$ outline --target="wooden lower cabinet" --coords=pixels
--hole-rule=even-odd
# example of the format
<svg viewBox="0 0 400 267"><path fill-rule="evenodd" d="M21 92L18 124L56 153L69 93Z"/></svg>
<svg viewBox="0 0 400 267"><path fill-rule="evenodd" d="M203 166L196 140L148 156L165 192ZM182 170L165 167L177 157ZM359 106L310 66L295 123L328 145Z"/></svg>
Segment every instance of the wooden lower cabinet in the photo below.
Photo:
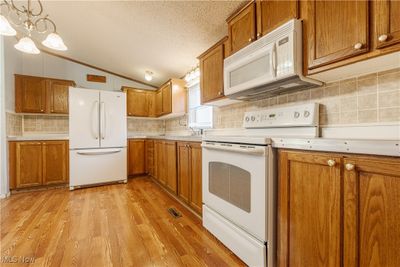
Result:
<svg viewBox="0 0 400 267"><path fill-rule="evenodd" d="M68 179L69 167L69 150L68 152L69 147L67 142L51 141L47 141L42 143L43 167L43 184L46 185L63 183L67 183Z"/></svg>
<svg viewBox="0 0 400 267"><path fill-rule="evenodd" d="M313 152L287 151L282 149L279 153L278 223L278 266L360 266L400 266L400 193L400 158L358 156Z"/></svg>
<svg viewBox="0 0 400 267"><path fill-rule="evenodd" d="M190 142L178 142L177 148L178 154L178 196L184 201L195 211L200 214L202 213L202 159L201 148L200 143Z"/></svg>
<svg viewBox="0 0 400 267"><path fill-rule="evenodd" d="M171 191L176 194L177 192L177 167L176 146L176 142L174 141L165 141L164 144L164 159L165 177L166 187Z"/></svg>
<svg viewBox="0 0 400 267"><path fill-rule="evenodd" d="M167 183L166 182L165 175L165 168L164 157L165 151L164 146L165 148L164 141L159 140L155 140L157 141L154 141L155 161L155 178L160 182L163 184Z"/></svg>
<svg viewBox="0 0 400 267"><path fill-rule="evenodd" d="M144 174L145 172L145 140L141 139L130 139L128 142L128 175L131 176L135 175Z"/></svg>
<svg viewBox="0 0 400 267"><path fill-rule="evenodd" d="M9 142L9 163L10 189L18 189L46 185L67 183L69 179L69 166L68 141L20 141L16 142Z"/></svg>
<svg viewBox="0 0 400 267"><path fill-rule="evenodd" d="M154 170L154 140L145 140L145 172L150 175L154 177L155 173Z"/></svg>
<svg viewBox="0 0 400 267"><path fill-rule="evenodd" d="M190 155L189 156L190 150L187 142L178 142L177 148L178 154L178 196L183 200L188 203L189 203L190 186Z"/></svg>

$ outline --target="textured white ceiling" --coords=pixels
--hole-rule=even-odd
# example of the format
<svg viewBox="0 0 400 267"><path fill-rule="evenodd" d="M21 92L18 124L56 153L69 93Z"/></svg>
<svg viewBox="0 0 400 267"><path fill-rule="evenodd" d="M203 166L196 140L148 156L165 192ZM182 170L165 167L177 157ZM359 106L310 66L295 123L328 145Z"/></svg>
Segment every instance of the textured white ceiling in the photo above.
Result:
<svg viewBox="0 0 400 267"><path fill-rule="evenodd" d="M180 77L197 64L196 57L228 33L225 19L244 1L45 1L43 5L45 10L56 23L58 32L63 38L69 50L59 54L139 80L144 81L144 70L151 70L154 74L152 84L158 86L172 77Z"/></svg>

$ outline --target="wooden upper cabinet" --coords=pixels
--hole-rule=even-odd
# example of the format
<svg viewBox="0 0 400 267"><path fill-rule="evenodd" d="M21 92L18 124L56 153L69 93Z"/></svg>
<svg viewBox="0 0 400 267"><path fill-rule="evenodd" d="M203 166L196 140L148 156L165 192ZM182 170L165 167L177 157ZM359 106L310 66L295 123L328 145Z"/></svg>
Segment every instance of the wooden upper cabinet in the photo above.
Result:
<svg viewBox="0 0 400 267"><path fill-rule="evenodd" d="M42 149L43 157L42 155L43 163L43 184L46 185L52 184L67 183L68 179L69 167L68 163L69 161L68 145L68 141L46 141L42 143L43 147Z"/></svg>
<svg viewBox="0 0 400 267"><path fill-rule="evenodd" d="M257 0L256 3L257 30L257 38L258 38L270 32L276 28L280 26L291 19L298 18L298 14L299 6L298 0Z"/></svg>
<svg viewBox="0 0 400 267"><path fill-rule="evenodd" d="M158 116L162 115L163 99L162 90L158 90L156 93L155 100L155 110L156 116Z"/></svg>
<svg viewBox="0 0 400 267"><path fill-rule="evenodd" d="M156 109L155 111L156 103L156 93L153 91L149 92L147 92L147 98L148 110L148 114L146 114L150 117L156 117Z"/></svg>
<svg viewBox="0 0 400 267"><path fill-rule="evenodd" d="M307 34L305 37L307 41L307 45L306 49L308 53L308 69L312 69L342 60L348 58L365 53L369 51L369 27L368 23L369 17L368 0L348 1L324 1L310 0L305 3L307 12L307 17L305 20L307 30Z"/></svg>
<svg viewBox="0 0 400 267"><path fill-rule="evenodd" d="M69 86L76 86L73 81L39 77L21 75L15 74L15 110L19 113L45 113L64 114L68 114L68 94Z"/></svg>
<svg viewBox="0 0 400 267"><path fill-rule="evenodd" d="M189 204L197 213L202 214L202 151L200 143L189 143L190 153L190 179L191 177L190 186L190 200Z"/></svg>
<svg viewBox="0 0 400 267"><path fill-rule="evenodd" d="M145 140L138 139L132 139L128 141L128 152L129 150L128 159L128 175L136 175L145 173Z"/></svg>
<svg viewBox="0 0 400 267"><path fill-rule="evenodd" d="M374 42L377 48L381 48L389 46L400 42L400 1L396 0L377 0L372 2L373 8L375 31L373 34Z"/></svg>
<svg viewBox="0 0 400 267"><path fill-rule="evenodd" d="M289 266L293 267L298 266L316 267L325 266L341 266L341 222L342 218L341 203L342 182L341 175L341 158L336 156L312 152L308 153L280 151L279 155L278 216L278 266L283 267Z"/></svg>
<svg viewBox="0 0 400 267"><path fill-rule="evenodd" d="M68 102L69 88L70 86L74 86L74 82L70 81L54 80L47 80L46 82L47 92L49 103L49 111L50 113L59 114L68 114Z"/></svg>
<svg viewBox="0 0 400 267"><path fill-rule="evenodd" d="M127 92L127 110L128 116L135 116L144 117L148 116L148 95L147 97L148 92L146 90L132 89L128 89Z"/></svg>
<svg viewBox="0 0 400 267"><path fill-rule="evenodd" d="M21 188L42 185L43 175L42 160L43 162L42 146L41 142L17 142L15 150L15 181L16 188Z"/></svg>
<svg viewBox="0 0 400 267"><path fill-rule="evenodd" d="M224 50L224 42L228 39L225 37L212 47L204 53L198 57L200 62L200 72L201 102L206 103L224 97L223 70Z"/></svg>
<svg viewBox="0 0 400 267"><path fill-rule="evenodd" d="M400 159L351 157L344 159L344 225L343 229L344 238L343 247L344 257L343 266L400 266L400 183Z"/></svg>
<svg viewBox="0 0 400 267"><path fill-rule="evenodd" d="M16 112L25 113L46 113L46 82L45 78L28 76L19 75L15 75L15 108Z"/></svg>
<svg viewBox="0 0 400 267"><path fill-rule="evenodd" d="M255 2L252 1L237 13L233 16L232 16L227 19L228 27L228 32L230 45L229 46L230 50L230 54L232 54L244 47L256 39L256 9Z"/></svg>
<svg viewBox="0 0 400 267"><path fill-rule="evenodd" d="M167 114L172 112L172 87L171 82L169 82L163 86L160 90L162 90L162 114Z"/></svg>

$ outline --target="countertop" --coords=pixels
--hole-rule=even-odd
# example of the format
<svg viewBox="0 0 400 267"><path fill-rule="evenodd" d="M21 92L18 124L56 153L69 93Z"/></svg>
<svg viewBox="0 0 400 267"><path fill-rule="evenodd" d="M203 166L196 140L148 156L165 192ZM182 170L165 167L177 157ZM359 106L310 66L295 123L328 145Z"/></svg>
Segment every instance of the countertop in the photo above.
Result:
<svg viewBox="0 0 400 267"><path fill-rule="evenodd" d="M304 150L310 150L330 152L347 153L368 154L373 155L400 156L400 140L373 140L351 139L310 138L279 137L274 137L272 140L272 147L277 148L282 148ZM153 139L170 140L196 142L202 142L202 136L159 135L128 135L128 139ZM42 134L40 135L10 136L7 137L8 141L29 141L58 140L69 140L69 136L65 134Z"/></svg>
<svg viewBox="0 0 400 267"><path fill-rule="evenodd" d="M69 136L66 134L39 134L38 135L34 135L12 136L7 136L7 140L10 141L32 141L55 140L69 140ZM145 139L149 138L154 139L171 140L182 141L201 142L203 137L199 136L190 136L168 135L167 136L161 135L128 135L128 139Z"/></svg>
<svg viewBox="0 0 400 267"><path fill-rule="evenodd" d="M7 140L10 141L34 141L53 140L69 140L69 136L66 134L40 134L38 135L34 134L36 135L32 135L14 136L7 136Z"/></svg>

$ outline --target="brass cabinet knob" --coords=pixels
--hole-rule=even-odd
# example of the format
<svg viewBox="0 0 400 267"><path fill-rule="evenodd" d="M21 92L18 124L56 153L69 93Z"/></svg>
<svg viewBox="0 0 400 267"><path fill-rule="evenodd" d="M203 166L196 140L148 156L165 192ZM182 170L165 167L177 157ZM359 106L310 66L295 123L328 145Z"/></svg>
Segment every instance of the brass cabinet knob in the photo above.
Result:
<svg viewBox="0 0 400 267"><path fill-rule="evenodd" d="M357 50L361 49L363 46L363 44L361 43L357 43L354 45L354 49Z"/></svg>
<svg viewBox="0 0 400 267"><path fill-rule="evenodd" d="M250 38L248 40L249 43L253 41L252 40L254 39Z"/></svg>
<svg viewBox="0 0 400 267"><path fill-rule="evenodd" d="M384 34L380 35L378 38L379 42L383 42L387 41L388 37L388 35Z"/></svg>
<svg viewBox="0 0 400 267"><path fill-rule="evenodd" d="M327 161L328 166L332 167L336 165L336 161L331 159Z"/></svg>
<svg viewBox="0 0 400 267"><path fill-rule="evenodd" d="M218 93L219 96L222 96L223 94L222 90L221 92L220 90Z"/></svg>
<svg viewBox="0 0 400 267"><path fill-rule="evenodd" d="M350 171L354 170L355 166L355 165L351 163L347 163L346 165L345 163L345 169L349 171Z"/></svg>
<svg viewBox="0 0 400 267"><path fill-rule="evenodd" d="M261 35L261 33L259 31L257 34L257 37L260 37Z"/></svg>

